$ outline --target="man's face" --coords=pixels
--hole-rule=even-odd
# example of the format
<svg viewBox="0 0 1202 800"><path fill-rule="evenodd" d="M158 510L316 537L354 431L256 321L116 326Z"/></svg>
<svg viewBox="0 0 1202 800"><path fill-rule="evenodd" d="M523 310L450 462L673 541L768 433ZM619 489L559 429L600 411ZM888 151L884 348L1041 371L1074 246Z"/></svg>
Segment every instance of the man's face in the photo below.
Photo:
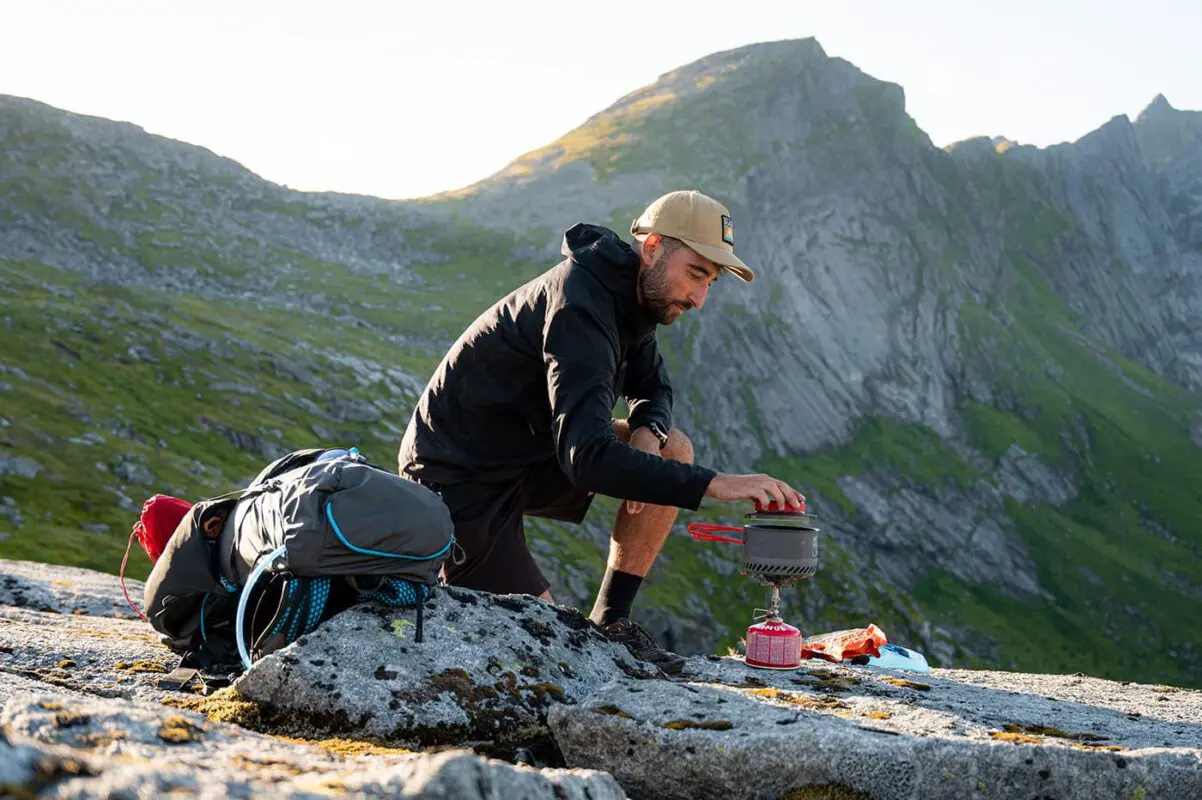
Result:
<svg viewBox="0 0 1202 800"><path fill-rule="evenodd" d="M659 324L668 325L687 310L694 308L700 309L704 304L709 288L721 273L721 267L681 243L663 239L653 234L644 243L644 266L638 278L638 294L640 303L651 311Z"/></svg>

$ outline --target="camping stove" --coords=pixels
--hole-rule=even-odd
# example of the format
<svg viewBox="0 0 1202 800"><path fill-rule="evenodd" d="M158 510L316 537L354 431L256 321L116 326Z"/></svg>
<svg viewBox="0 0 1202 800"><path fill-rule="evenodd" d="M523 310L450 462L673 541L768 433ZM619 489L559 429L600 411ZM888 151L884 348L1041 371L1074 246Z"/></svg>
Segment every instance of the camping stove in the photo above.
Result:
<svg viewBox="0 0 1202 800"><path fill-rule="evenodd" d="M817 529L814 516L807 514L804 505L799 511L778 510L775 503L765 509L757 503L755 512L747 515L744 527L692 523L687 526L688 532L697 540L743 544L744 573L773 590L769 609L755 609L754 620L764 620L748 627L745 661L749 666L768 669L795 669L801 664L802 631L782 621L779 615L780 589L797 581L811 578L816 573L818 561ZM714 535L718 531L743 533L742 538Z"/></svg>
<svg viewBox="0 0 1202 800"><path fill-rule="evenodd" d="M755 609L765 612L754 617L765 621L752 625L747 629L745 663L753 667L768 669L794 669L800 667L801 657L802 631L782 621L779 615L780 586L773 586L771 605L770 609Z"/></svg>

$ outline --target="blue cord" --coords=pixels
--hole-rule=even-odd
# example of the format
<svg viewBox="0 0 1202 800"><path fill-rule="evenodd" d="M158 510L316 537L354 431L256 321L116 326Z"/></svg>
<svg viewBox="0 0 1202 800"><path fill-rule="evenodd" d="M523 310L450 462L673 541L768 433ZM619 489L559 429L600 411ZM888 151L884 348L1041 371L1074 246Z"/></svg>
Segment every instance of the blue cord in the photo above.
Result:
<svg viewBox="0 0 1202 800"><path fill-rule="evenodd" d="M202 643L207 641L207 637L205 627L205 606L210 595L209 593L205 593L200 609L200 631L202 638Z"/></svg>
<svg viewBox="0 0 1202 800"><path fill-rule="evenodd" d="M234 621L237 647L243 666L248 670L252 665L246 646L243 630L243 621L251 589L265 570L279 557L285 554L287 549L286 545L281 545L256 564L241 592Z"/></svg>
<svg viewBox="0 0 1202 800"><path fill-rule="evenodd" d="M358 547L350 543L341 530L334 518L332 511L332 502L328 501L325 508L326 515L335 533L341 542L349 549L358 553L380 557L405 559L418 561L429 560L442 556L450 549L454 541L454 535L443 548L434 554L426 556L416 556L384 552Z"/></svg>

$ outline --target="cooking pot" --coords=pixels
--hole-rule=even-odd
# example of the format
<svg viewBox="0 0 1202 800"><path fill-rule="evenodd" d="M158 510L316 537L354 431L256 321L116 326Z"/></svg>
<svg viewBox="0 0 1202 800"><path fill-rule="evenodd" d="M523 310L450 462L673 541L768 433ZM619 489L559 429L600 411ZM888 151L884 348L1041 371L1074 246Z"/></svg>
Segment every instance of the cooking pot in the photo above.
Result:
<svg viewBox="0 0 1202 800"><path fill-rule="evenodd" d="M816 572L818 561L818 547L816 517L801 511L778 510L774 502L766 511L758 503L755 512L745 515L746 524L740 527L691 522L686 528L695 540L714 541L743 544L744 571L768 584L781 584L812 577ZM736 532L742 534L742 538L714 535L718 532Z"/></svg>

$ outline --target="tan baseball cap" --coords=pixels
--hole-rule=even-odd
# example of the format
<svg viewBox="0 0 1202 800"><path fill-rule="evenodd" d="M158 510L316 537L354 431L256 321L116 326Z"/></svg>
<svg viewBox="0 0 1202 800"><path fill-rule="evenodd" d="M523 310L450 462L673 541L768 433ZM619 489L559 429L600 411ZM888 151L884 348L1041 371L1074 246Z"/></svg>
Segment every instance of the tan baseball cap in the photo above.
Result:
<svg viewBox="0 0 1202 800"><path fill-rule="evenodd" d="M718 201L695 190L681 190L668 193L655 200L631 225L631 234L636 236L654 233L678 239L701 255L721 266L744 281L749 282L755 278L754 272L734 254L734 228L729 210Z"/></svg>

